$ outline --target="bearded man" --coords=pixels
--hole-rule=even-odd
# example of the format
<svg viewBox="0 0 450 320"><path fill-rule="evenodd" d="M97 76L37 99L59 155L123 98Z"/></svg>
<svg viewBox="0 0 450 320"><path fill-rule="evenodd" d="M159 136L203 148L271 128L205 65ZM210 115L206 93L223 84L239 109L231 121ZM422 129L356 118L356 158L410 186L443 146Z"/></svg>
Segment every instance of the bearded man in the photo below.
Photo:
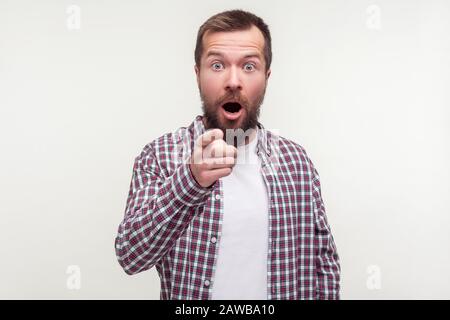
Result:
<svg viewBox="0 0 450 320"><path fill-rule="evenodd" d="M161 281L160 299L245 299L260 300L283 299L339 299L340 265L336 247L325 212L318 173L302 146L265 128L258 120L271 70L272 51L270 31L265 22L254 14L239 9L219 13L211 17L199 28L195 52L195 72L201 99L203 115L199 115L190 125L164 135L149 143L136 158L124 218L119 227L115 245L118 261L126 273L131 275L156 267Z"/></svg>

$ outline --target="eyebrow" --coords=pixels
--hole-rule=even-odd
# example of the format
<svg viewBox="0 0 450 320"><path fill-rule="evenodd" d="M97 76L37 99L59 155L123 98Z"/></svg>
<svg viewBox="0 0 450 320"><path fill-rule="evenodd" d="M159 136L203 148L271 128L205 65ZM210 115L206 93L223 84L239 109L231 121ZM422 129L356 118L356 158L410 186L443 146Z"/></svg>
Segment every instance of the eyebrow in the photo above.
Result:
<svg viewBox="0 0 450 320"><path fill-rule="evenodd" d="M211 56L215 56L224 57L223 53L219 51L213 50L212 50L207 53L206 58L207 58ZM256 53L247 53L243 58L243 59L252 58L256 58L261 59L261 58L260 54Z"/></svg>

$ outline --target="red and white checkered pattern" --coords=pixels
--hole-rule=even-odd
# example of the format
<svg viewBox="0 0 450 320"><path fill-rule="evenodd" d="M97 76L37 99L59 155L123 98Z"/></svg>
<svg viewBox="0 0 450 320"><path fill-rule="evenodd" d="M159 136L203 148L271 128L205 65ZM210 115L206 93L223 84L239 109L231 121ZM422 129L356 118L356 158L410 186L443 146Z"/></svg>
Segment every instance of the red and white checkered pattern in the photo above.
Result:
<svg viewBox="0 0 450 320"><path fill-rule="evenodd" d="M221 234L221 225L223 213L222 186L220 178L212 187L203 188L195 180L183 155L190 155L196 140L205 130L201 116L197 116L194 122L188 127L179 128L176 132L166 134L146 145L140 155L136 157L124 218L119 227L115 243L117 258L126 273L131 275L147 270L155 266L161 279L160 299L210 299ZM268 299L339 299L340 265L335 243L328 223L321 195L319 176L311 161L301 146L266 129L259 122L257 152L262 162L262 173L269 195L269 210Z"/></svg>

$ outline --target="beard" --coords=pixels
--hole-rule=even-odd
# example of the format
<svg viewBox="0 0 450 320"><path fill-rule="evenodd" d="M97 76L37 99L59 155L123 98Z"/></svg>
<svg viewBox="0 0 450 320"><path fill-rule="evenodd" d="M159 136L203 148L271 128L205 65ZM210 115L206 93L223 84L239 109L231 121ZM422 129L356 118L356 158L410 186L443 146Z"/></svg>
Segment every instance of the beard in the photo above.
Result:
<svg viewBox="0 0 450 320"><path fill-rule="evenodd" d="M234 132L240 133L235 135L238 139L238 141L242 141L239 138L240 134L246 132L250 129L256 129L260 113L260 109L264 99L266 89L266 85L263 91L260 95L256 97L255 102L251 103L247 98L243 96L237 91L231 91L214 101L208 100L203 93L199 86L199 90L202 103L202 108L205 126L206 130L214 128L220 129L223 133L224 140L227 141L226 136L227 130L233 129ZM223 103L229 100L233 100L239 103L244 110L244 111L240 119L232 121L225 119L219 117ZM233 137L233 143L235 147L241 143L234 141Z"/></svg>

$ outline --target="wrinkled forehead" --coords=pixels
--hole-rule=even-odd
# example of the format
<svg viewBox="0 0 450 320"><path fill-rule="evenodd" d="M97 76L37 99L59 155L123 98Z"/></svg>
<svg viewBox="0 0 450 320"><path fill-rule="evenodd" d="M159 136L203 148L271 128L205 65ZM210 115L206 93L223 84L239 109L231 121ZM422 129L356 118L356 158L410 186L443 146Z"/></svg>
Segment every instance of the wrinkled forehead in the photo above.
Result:
<svg viewBox="0 0 450 320"><path fill-rule="evenodd" d="M253 51L259 53L263 58L264 46L265 42L264 37L260 30L256 26L252 26L250 29L244 30L222 32L215 32L208 30L203 37L203 57L207 56L209 52L213 51L234 52L240 52Z"/></svg>

